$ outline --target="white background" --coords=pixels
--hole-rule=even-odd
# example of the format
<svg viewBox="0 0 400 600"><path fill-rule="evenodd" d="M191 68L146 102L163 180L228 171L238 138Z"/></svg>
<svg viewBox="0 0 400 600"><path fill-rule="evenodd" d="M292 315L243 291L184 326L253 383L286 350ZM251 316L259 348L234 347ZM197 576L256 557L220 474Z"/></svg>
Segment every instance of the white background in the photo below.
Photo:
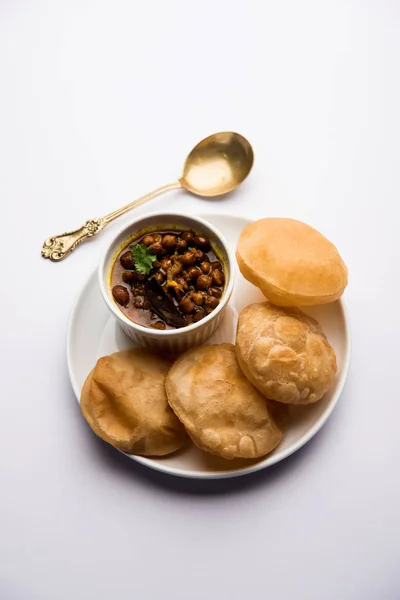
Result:
<svg viewBox="0 0 400 600"><path fill-rule="evenodd" d="M400 5L398 1L247 0L75 1L0 0L0 179L2 284L1 288L0 539L0 600L196 600L268 598L276 600L396 600L400 598L399 485L400 434L399 269ZM223 200L207 202L177 191L152 202L151 209L166 207L192 212L225 211L254 217L266 215L295 216L318 228L338 246L349 267L350 284L346 293L353 335L353 357L348 383L339 405L327 425L307 447L282 464L254 476L216 483L179 480L149 472L94 438L82 418L68 381L65 352L66 325L73 298L94 267L115 226L58 265L40 258L42 240L109 211L178 176L186 153L200 139L218 130L237 130L254 144L256 162L250 178L238 192Z"/></svg>

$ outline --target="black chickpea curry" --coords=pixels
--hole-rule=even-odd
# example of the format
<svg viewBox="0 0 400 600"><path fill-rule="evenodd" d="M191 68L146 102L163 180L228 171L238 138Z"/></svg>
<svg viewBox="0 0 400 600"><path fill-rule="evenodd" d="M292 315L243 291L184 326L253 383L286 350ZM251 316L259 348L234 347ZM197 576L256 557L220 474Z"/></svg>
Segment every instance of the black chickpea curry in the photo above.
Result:
<svg viewBox="0 0 400 600"><path fill-rule="evenodd" d="M181 231L160 230L143 235L133 242L129 242L118 255L112 268L111 277L112 296L123 313L132 321L140 325L162 330L180 328L198 322L217 307L223 292L225 283L224 266L215 253L207 236L190 231Z"/></svg>

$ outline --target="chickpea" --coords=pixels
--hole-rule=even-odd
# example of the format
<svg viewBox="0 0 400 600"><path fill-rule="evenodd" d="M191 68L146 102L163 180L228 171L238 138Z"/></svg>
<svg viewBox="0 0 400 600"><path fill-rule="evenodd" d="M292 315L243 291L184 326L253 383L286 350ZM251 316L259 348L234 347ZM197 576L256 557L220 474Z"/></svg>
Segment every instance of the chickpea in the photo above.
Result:
<svg viewBox="0 0 400 600"><path fill-rule="evenodd" d="M164 322L160 321L156 321L153 325L152 323L152 327L159 330L165 330L166 328L166 324Z"/></svg>
<svg viewBox="0 0 400 600"><path fill-rule="evenodd" d="M167 234L162 238L162 242L161 243L164 249L166 250L170 250L174 249L177 244L177 238L175 235Z"/></svg>
<svg viewBox="0 0 400 600"><path fill-rule="evenodd" d="M206 296L204 300L204 307L207 312L211 312L218 306L219 302L219 300L213 296Z"/></svg>
<svg viewBox="0 0 400 600"><path fill-rule="evenodd" d="M191 279L196 279L202 274L200 269L197 267L190 267L187 271L190 278Z"/></svg>
<svg viewBox="0 0 400 600"><path fill-rule="evenodd" d="M201 235L196 235L193 240L194 245L201 250L206 251L210 249L210 243L209 239L205 236Z"/></svg>
<svg viewBox="0 0 400 600"><path fill-rule="evenodd" d="M159 233L155 233L154 235L153 233L154 242L157 243L161 243L162 239L162 235Z"/></svg>
<svg viewBox="0 0 400 600"><path fill-rule="evenodd" d="M202 263L207 257L205 253L200 250L196 250L195 253L195 255L197 262Z"/></svg>
<svg viewBox="0 0 400 600"><path fill-rule="evenodd" d="M208 289L208 294L217 298L220 299L222 295L222 290L219 289L214 287L212 287Z"/></svg>
<svg viewBox="0 0 400 600"><path fill-rule="evenodd" d="M182 273L182 277L183 277L185 281L190 281L190 277L187 271L185 270L183 270Z"/></svg>
<svg viewBox="0 0 400 600"><path fill-rule="evenodd" d="M194 233L191 231L184 231L181 235L180 237L187 243L185 244L191 244L194 238Z"/></svg>
<svg viewBox="0 0 400 600"><path fill-rule="evenodd" d="M172 266L172 262L171 259L167 258L163 258L160 262L160 267L165 271L170 267ZM154 263L153 264L154 266Z"/></svg>
<svg viewBox="0 0 400 600"><path fill-rule="evenodd" d="M200 292L192 292L190 295L192 302L198 306L200 306L203 304L204 300L204 294Z"/></svg>
<svg viewBox="0 0 400 600"><path fill-rule="evenodd" d="M126 283L131 283L133 280L134 279L132 271L126 271L122 272L122 280Z"/></svg>
<svg viewBox="0 0 400 600"><path fill-rule="evenodd" d="M211 270L218 269L222 271L222 266L220 262L221 261L215 261L211 262Z"/></svg>
<svg viewBox="0 0 400 600"><path fill-rule="evenodd" d="M203 274L207 275L210 271L211 266L209 261L205 261L200 264L200 268Z"/></svg>
<svg viewBox="0 0 400 600"><path fill-rule="evenodd" d="M199 290L205 290L210 287L212 282L210 277L206 275L201 275L197 280L196 284L196 288Z"/></svg>
<svg viewBox="0 0 400 600"><path fill-rule="evenodd" d="M122 306L126 306L129 302L129 293L127 289L123 286L119 285L117 285L112 288L112 294L116 302Z"/></svg>
<svg viewBox="0 0 400 600"><path fill-rule="evenodd" d="M180 277L179 277L174 281L177 281L175 282L182 286L182 287L186 292L189 288L189 286L187 282L183 276Z"/></svg>
<svg viewBox="0 0 400 600"><path fill-rule="evenodd" d="M182 253L186 251L187 247L187 243L186 241L182 239L178 239L176 249L177 252Z"/></svg>
<svg viewBox="0 0 400 600"><path fill-rule="evenodd" d="M120 263L124 269L128 269L131 270L135 267L131 251L129 250L128 250L121 255L120 259Z"/></svg>
<svg viewBox="0 0 400 600"><path fill-rule="evenodd" d="M149 249L156 254L160 254L164 250L162 245L161 242L154 242L153 244L149 246Z"/></svg>
<svg viewBox="0 0 400 600"><path fill-rule="evenodd" d="M154 236L150 235L145 235L142 240L142 243L147 246L149 246L155 242Z"/></svg>
<svg viewBox="0 0 400 600"><path fill-rule="evenodd" d="M133 278L138 281L144 281L146 279L146 275L143 274L136 270L134 270L133 273Z"/></svg>
<svg viewBox="0 0 400 600"><path fill-rule="evenodd" d="M195 307L193 303L190 299L191 298L185 297L179 304L179 308L185 313L192 313L195 309Z"/></svg>
<svg viewBox="0 0 400 600"><path fill-rule="evenodd" d="M186 253L182 255L181 260L182 264L186 266L192 266L196 262L196 258L194 254L190 252L184 252Z"/></svg>
<svg viewBox="0 0 400 600"><path fill-rule="evenodd" d="M225 281L225 277L223 273L223 272L218 269L214 269L211 273L211 277L212 281L213 284L219 286L223 286Z"/></svg>

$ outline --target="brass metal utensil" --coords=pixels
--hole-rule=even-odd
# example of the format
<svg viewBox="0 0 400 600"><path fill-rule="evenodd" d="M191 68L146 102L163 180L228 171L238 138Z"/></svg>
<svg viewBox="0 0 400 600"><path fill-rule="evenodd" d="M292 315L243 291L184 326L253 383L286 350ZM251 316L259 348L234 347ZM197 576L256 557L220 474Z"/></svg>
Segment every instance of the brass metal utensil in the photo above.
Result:
<svg viewBox="0 0 400 600"><path fill-rule="evenodd" d="M46 239L42 249L42 256L56 262L65 258L83 241L97 234L112 221L134 208L139 206L161 194L174 189L183 188L194 194L205 197L212 197L221 195L231 191L243 182L251 170L253 163L253 151L249 142L242 135L232 132L221 132L207 137L194 147L186 159L181 178L149 193L113 212L103 217L86 221L84 225L79 229Z"/></svg>

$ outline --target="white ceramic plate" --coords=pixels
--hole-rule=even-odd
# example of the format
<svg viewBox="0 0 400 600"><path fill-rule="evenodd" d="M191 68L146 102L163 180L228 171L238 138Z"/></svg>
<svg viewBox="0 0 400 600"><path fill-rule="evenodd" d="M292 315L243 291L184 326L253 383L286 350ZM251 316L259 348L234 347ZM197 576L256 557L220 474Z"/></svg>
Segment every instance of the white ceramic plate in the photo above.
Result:
<svg viewBox="0 0 400 600"><path fill-rule="evenodd" d="M131 459L156 470L183 477L215 479L238 476L257 471L277 463L296 451L309 441L325 423L335 407L344 385L348 370L350 353L350 341L346 311L341 300L326 305L308 308L304 311L318 320L336 353L338 364L338 373L333 388L322 400L308 407L290 407L289 421L283 441L273 452L263 458L250 461L242 460L227 461L203 452L191 445L186 449L162 458L150 458L128 455ZM93 273L79 294L71 313L67 338L67 358L71 383L78 401L85 378L100 357L132 346L134 342L125 335L107 308L100 294L96 273ZM266 300L260 291L242 277L238 270L236 284L222 324L214 335L208 340L207 344L227 342L234 343L238 312L247 304ZM238 216L205 214L201 216L210 222L223 233L230 245L234 248L241 230L252 221Z"/></svg>

